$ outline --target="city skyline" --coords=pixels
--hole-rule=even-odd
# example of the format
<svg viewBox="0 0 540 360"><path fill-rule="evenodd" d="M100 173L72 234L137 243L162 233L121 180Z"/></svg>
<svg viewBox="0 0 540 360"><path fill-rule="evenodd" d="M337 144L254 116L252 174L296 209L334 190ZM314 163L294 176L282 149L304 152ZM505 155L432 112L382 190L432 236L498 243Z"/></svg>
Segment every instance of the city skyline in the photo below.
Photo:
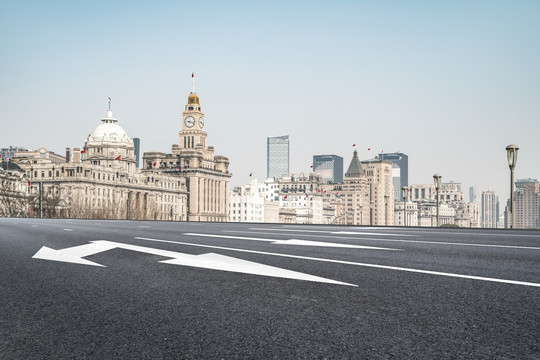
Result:
<svg viewBox="0 0 540 360"><path fill-rule="evenodd" d="M265 176L265 138L288 133L290 137L290 173L309 173L314 154L336 154L348 162L357 148L361 160L369 159L368 147L372 154L402 151L409 156L409 184L430 184L434 173L441 173L444 183L453 180L467 187L492 188L502 200L508 198L510 182L505 147L512 142L520 146L515 178L540 178L536 157L540 150L538 135L540 114L538 61L540 54L538 42L540 5L533 2L506 4L476 3L428 4L421 2L370 4L343 2L336 8L304 2L291 3L285 13L279 5L255 5L238 2L225 5L204 2L196 7L200 17L180 4L166 3L158 7L149 3L140 3L127 10L125 5L100 2L83 5L54 2L3 6L1 41L5 49L10 49L0 61L5 72L0 103L3 113L0 146L20 146L32 149L43 147L62 155L64 147L83 147L81 142L106 111L106 96L113 97L113 109L129 136L141 138L141 151L167 151L177 140L184 101L191 88L191 72L195 71L196 89L206 110L209 141L231 160L231 187L248 183L250 174L261 179ZM196 26L204 18L204 26Z"/></svg>

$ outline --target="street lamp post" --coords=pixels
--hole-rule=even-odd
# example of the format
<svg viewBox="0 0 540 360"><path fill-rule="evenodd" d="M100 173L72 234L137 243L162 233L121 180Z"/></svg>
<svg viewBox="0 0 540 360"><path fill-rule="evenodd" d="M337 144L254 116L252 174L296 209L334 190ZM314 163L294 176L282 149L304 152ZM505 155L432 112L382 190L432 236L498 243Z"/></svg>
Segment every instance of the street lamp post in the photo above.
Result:
<svg viewBox="0 0 540 360"><path fill-rule="evenodd" d="M514 225L514 189L513 191L514 183L514 171L517 161L517 155L519 148L517 145L511 144L506 147L507 152L507 156L509 167L511 172L510 189L510 208L511 216L510 229L513 229Z"/></svg>
<svg viewBox="0 0 540 360"><path fill-rule="evenodd" d="M388 226L388 205L389 195L384 195L385 205L385 226Z"/></svg>
<svg viewBox="0 0 540 360"><path fill-rule="evenodd" d="M359 205L360 217L360 225L363 225L363 219L362 219L363 217L362 212L363 206L361 205Z"/></svg>
<svg viewBox="0 0 540 360"><path fill-rule="evenodd" d="M373 223L373 217L374 203L376 203L372 200L371 202L370 200L370 224L372 227Z"/></svg>
<svg viewBox="0 0 540 360"><path fill-rule="evenodd" d="M408 187L404 186L402 188L402 195L404 202L404 225L406 228L407 224L406 208L408 193Z"/></svg>
<svg viewBox="0 0 540 360"><path fill-rule="evenodd" d="M436 197L437 195L436 202L436 226L439 227L439 193L441 186L441 180L442 176L440 174L437 174L433 175L435 187L436 189Z"/></svg>

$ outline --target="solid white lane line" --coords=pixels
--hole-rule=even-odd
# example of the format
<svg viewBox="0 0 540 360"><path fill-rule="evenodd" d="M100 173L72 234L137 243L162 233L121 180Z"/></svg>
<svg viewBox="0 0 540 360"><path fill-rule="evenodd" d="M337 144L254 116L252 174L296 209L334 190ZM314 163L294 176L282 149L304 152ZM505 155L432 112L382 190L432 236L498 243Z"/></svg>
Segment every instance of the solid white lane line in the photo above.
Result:
<svg viewBox="0 0 540 360"><path fill-rule="evenodd" d="M517 234L513 231L509 231L505 234L497 233L471 232L466 232L456 231L452 232L448 231L432 231L429 229L436 229L431 227L417 228L393 227L370 227L348 226L343 226L344 228L363 231L366 230L379 230L402 231L415 235L403 235L406 236L415 236L427 234L435 234L458 235L468 235L491 236L533 237L540 238L540 234L535 235L533 234ZM295 228L295 231L301 231L297 229L303 225L285 225L280 227L283 229ZM342 227L340 226L324 227L326 226L317 226L317 228L322 228L333 229L333 231L338 231L336 228ZM284 231L277 228L271 228L273 230ZM393 236L398 236L403 234L393 234ZM250 229L256 229L255 227ZM477 229L481 231L481 228Z"/></svg>
<svg viewBox="0 0 540 360"><path fill-rule="evenodd" d="M195 236L216 238L231 239L258 241L270 242L273 244L289 245L306 246L329 247L344 248L356 248L360 249L381 250L396 250L403 251L400 249L394 249L377 247L367 246L348 244L325 242L311 241L307 240L293 239L284 240L276 239L257 238L249 237L229 236L223 235L211 234L185 233L182 235Z"/></svg>
<svg viewBox="0 0 540 360"><path fill-rule="evenodd" d="M503 234L499 233L494 233L472 232L453 232L433 231L429 231L430 227L425 227L427 231L417 230L409 230L401 229L409 233L419 234L424 235L436 234L455 235L464 235L487 236L493 236L514 237L533 237L540 238L540 235L528 234L516 234L511 231ZM416 234L411 236L417 236Z"/></svg>
<svg viewBox="0 0 540 360"><path fill-rule="evenodd" d="M160 242L207 248L211 248L234 251L282 257L293 258L341 264L384 269L426 274L451 277L470 279L483 281L535 287L540 287L540 283L536 283L510 280L476 276L441 272L426 270L407 268L382 265L361 263L348 261L329 259L311 257L292 255L249 250L207 245L179 242L167 240L139 237L133 237L136 239L140 240Z"/></svg>
<svg viewBox="0 0 540 360"><path fill-rule="evenodd" d="M462 246L491 247L502 248L523 249L540 250L540 247L530 247L522 246L504 245L488 244L466 243L442 242L433 241L415 240L386 239L374 238L359 238L339 236L331 236L332 239L340 239L359 240L370 241L393 242L420 243L431 244L451 245ZM227 230L222 230L223 232L234 233L253 233L260 234L260 232L243 231ZM281 235L285 235L298 236L297 234L275 233L266 232L263 234ZM303 235L305 236L314 237L329 238L329 236L317 235L313 235Z"/></svg>
<svg viewBox="0 0 540 360"><path fill-rule="evenodd" d="M150 228L150 226L139 225L138 227L141 228Z"/></svg>
<svg viewBox="0 0 540 360"><path fill-rule="evenodd" d="M384 233L378 233L356 232L334 231L311 230L288 229L263 228L250 228L250 230L261 230L268 231L266 230L277 231L282 231L303 232L318 233L341 234L348 234L363 235L386 236L415 236L413 235L392 234Z"/></svg>
<svg viewBox="0 0 540 360"><path fill-rule="evenodd" d="M72 231L72 229L62 229L65 231Z"/></svg>

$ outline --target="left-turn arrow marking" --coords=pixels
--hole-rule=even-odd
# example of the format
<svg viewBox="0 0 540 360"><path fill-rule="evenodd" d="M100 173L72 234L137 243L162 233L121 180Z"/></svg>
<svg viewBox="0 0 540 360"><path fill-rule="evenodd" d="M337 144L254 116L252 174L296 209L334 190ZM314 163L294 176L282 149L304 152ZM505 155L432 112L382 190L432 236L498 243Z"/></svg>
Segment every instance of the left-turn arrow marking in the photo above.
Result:
<svg viewBox="0 0 540 360"><path fill-rule="evenodd" d="M213 253L194 255L158 249L102 240L98 240L87 244L64 249L56 250L46 247L42 247L32 258L64 262L96 266L105 266L82 258L112 249L118 248L141 252L170 258L172 259L160 261L162 263L241 273L265 276L291 279L351 286L358 286L346 283L298 272L236 258Z"/></svg>

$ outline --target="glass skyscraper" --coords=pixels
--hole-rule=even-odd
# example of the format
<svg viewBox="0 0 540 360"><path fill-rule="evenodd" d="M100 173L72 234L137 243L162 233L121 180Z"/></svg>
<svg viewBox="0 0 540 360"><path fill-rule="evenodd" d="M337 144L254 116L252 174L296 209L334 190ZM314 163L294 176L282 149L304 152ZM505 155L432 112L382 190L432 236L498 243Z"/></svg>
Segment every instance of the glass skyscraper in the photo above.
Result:
<svg viewBox="0 0 540 360"><path fill-rule="evenodd" d="M136 160L136 167L139 168L139 161L140 155L139 157L140 151L140 138L133 138L134 148L134 153Z"/></svg>
<svg viewBox="0 0 540 360"><path fill-rule="evenodd" d="M333 155L313 155L313 172L320 174L322 178L323 183L329 183L327 182L338 183L343 183L343 158L339 156Z"/></svg>
<svg viewBox="0 0 540 360"><path fill-rule="evenodd" d="M286 136L270 137L267 138L267 178L277 177L278 178L289 173L289 135L284 135Z"/></svg>

